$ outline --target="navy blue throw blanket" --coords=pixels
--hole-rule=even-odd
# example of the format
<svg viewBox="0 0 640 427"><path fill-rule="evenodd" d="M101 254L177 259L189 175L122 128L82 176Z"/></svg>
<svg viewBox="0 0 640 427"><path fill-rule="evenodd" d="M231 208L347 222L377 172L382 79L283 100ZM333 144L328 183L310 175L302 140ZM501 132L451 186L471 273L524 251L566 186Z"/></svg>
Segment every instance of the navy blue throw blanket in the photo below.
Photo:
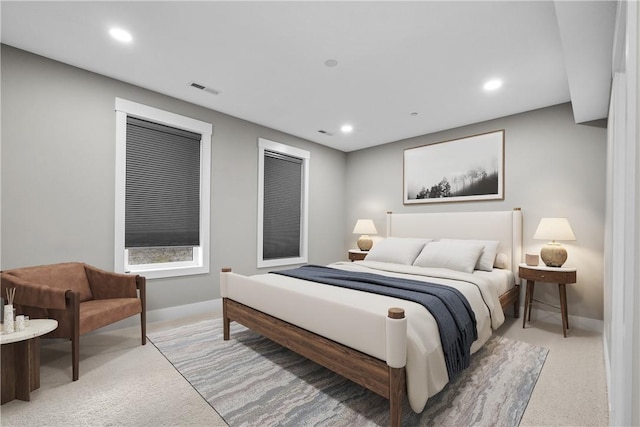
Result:
<svg viewBox="0 0 640 427"><path fill-rule="evenodd" d="M471 345L477 338L477 332L475 316L466 298L456 289L442 285L414 280L392 277L369 273L346 271L328 267L312 265L307 265L290 270L274 271L272 273L298 278L310 281L404 299L421 304L432 314L437 323L443 348L445 361L450 381L454 379L456 375L469 366Z"/></svg>

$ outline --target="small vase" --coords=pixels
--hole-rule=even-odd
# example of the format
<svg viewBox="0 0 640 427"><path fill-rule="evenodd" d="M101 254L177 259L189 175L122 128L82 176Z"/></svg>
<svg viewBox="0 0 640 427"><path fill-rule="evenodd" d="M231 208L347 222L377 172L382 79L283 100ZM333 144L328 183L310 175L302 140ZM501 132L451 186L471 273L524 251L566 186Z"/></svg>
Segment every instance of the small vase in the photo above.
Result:
<svg viewBox="0 0 640 427"><path fill-rule="evenodd" d="M14 309L12 304L8 304L4 306L4 332L7 333L13 333L14 331Z"/></svg>

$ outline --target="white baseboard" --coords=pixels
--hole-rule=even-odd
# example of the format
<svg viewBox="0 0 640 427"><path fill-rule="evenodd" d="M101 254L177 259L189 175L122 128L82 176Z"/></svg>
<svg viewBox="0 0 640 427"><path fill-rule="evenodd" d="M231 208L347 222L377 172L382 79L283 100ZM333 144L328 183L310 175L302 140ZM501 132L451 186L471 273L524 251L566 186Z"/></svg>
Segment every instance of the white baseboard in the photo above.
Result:
<svg viewBox="0 0 640 427"><path fill-rule="evenodd" d="M214 317L222 317L222 298L190 304L147 311L147 323L176 320L186 317L204 314L213 314ZM139 326L140 324L139 316L136 315L104 327L97 330L91 333L102 332L130 327Z"/></svg>
<svg viewBox="0 0 640 427"><path fill-rule="evenodd" d="M568 318L570 327L580 329L597 332L602 334L604 330L604 321L602 320L595 319L578 316L574 316L569 314ZM546 309L534 306L532 309L532 313L531 317L532 321L539 320L551 323L557 322L562 325L562 319L560 311L547 311ZM520 306L520 314L524 316L524 306Z"/></svg>
<svg viewBox="0 0 640 427"><path fill-rule="evenodd" d="M202 302L155 310L147 312L147 322L154 322L180 319L185 317L209 313L213 313L214 317L222 317L222 298L211 300Z"/></svg>

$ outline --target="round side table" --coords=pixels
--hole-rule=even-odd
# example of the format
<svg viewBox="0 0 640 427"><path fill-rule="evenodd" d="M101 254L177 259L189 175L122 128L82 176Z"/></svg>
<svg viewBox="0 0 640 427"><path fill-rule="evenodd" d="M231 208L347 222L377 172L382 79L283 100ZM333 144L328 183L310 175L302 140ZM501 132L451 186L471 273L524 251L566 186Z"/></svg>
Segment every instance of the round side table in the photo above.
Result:
<svg viewBox="0 0 640 427"><path fill-rule="evenodd" d="M524 310L523 325L525 329L526 322L531 320L531 306L534 299L533 295L536 281L546 283L557 283L559 290L560 305L563 328L563 334L566 339L567 335L567 329L569 329L566 289L566 284L571 284L576 283L576 278L577 272L576 268L537 266L529 266L525 264L519 264L519 277L527 281Z"/></svg>
<svg viewBox="0 0 640 427"><path fill-rule="evenodd" d="M3 332L0 335L0 342L2 346L1 357L1 374L2 378L1 393L1 404L17 399L30 402L30 392L40 387L40 356L39 337L57 329L58 321L51 319L33 319L29 321L29 326L23 330L7 334Z"/></svg>

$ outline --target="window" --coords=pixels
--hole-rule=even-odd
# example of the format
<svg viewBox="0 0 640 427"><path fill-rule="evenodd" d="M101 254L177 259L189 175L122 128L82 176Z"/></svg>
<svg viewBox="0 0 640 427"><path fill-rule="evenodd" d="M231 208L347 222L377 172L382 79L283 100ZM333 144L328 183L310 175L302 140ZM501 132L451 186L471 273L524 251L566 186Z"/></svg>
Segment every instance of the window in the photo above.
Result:
<svg viewBox="0 0 640 427"><path fill-rule="evenodd" d="M260 138L258 142L259 149L258 228L258 268L303 263L307 262L308 184L310 152Z"/></svg>
<svg viewBox="0 0 640 427"><path fill-rule="evenodd" d="M212 126L207 123L117 98L116 104L116 175L115 250L115 271L140 273L149 278L171 277L209 272L210 162Z"/></svg>

